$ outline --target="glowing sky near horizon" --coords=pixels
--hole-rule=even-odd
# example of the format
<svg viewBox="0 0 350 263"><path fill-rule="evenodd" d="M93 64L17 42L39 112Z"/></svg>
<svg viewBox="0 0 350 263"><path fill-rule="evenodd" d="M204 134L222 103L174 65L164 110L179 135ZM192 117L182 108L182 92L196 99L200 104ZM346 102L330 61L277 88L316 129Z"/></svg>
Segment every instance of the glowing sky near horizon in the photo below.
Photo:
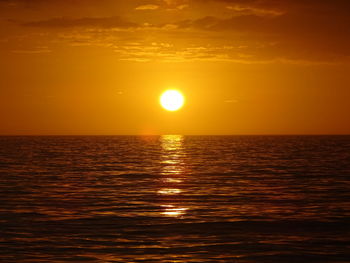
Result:
<svg viewBox="0 0 350 263"><path fill-rule="evenodd" d="M349 114L350 110L350 32L349 1L339 0L332 1L290 0L134 0L126 1L104 0L66 0L0 0L0 124L0 134L350 134ZM176 87L186 95L186 106L179 111L171 113L159 108L159 94L169 87Z"/></svg>

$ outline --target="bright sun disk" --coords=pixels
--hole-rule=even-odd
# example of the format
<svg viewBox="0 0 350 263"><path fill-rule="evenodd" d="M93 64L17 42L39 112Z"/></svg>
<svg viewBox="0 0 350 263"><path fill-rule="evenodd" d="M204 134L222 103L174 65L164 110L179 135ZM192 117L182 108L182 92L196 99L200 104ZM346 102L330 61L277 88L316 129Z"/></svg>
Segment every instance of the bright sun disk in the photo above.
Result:
<svg viewBox="0 0 350 263"><path fill-rule="evenodd" d="M180 91L171 89L173 90L167 90L164 92L162 94L160 98L160 103L163 108L169 111L176 111L180 109L184 104L185 99L181 92Z"/></svg>

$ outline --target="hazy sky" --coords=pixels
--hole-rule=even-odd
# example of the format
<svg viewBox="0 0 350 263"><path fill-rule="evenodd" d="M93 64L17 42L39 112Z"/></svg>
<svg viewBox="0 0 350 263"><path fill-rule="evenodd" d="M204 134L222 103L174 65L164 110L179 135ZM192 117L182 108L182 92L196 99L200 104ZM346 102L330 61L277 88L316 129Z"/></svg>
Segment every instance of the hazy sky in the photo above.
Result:
<svg viewBox="0 0 350 263"><path fill-rule="evenodd" d="M344 0L141 0L0 0L0 134L245 134L350 134L350 1ZM170 87L178 88L186 95L186 106L178 112L166 112L159 106L158 99L161 92Z"/></svg>

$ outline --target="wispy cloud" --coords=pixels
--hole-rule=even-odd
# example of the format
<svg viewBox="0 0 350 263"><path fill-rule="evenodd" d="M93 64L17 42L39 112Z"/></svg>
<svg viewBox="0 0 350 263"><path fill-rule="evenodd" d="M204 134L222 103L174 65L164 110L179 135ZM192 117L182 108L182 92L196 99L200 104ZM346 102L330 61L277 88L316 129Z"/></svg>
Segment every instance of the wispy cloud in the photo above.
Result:
<svg viewBox="0 0 350 263"><path fill-rule="evenodd" d="M152 43L133 43L114 46L114 51L119 55L121 60L140 62L158 61L167 62L179 62L202 61L231 62L243 64L258 64L272 63L272 60L262 60L252 55L250 56L242 56L242 46L215 46L209 45L205 46L197 45L192 45L188 47L177 46L170 43L158 43L154 42Z"/></svg>
<svg viewBox="0 0 350 263"><path fill-rule="evenodd" d="M135 10L154 10L159 9L159 6L154 4L149 4L145 5L142 5L135 8Z"/></svg>
<svg viewBox="0 0 350 263"><path fill-rule="evenodd" d="M237 14L238 15L248 15L267 16L279 16L284 14L285 12L273 9L266 9L249 6L240 5L236 4L238 5L230 5L225 7L230 10L231 10Z"/></svg>
<svg viewBox="0 0 350 263"><path fill-rule="evenodd" d="M51 50L47 47L35 47L37 48L29 49L19 49L10 51L13 53L22 54L35 54L46 53L50 53L53 51Z"/></svg>

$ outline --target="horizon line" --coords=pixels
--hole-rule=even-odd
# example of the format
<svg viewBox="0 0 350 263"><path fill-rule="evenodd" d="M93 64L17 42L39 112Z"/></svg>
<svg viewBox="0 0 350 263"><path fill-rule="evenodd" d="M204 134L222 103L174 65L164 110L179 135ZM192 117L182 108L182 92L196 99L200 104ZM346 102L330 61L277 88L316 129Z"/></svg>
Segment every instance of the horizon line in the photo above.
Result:
<svg viewBox="0 0 350 263"><path fill-rule="evenodd" d="M0 137L21 137L19 136L28 137L36 137L34 136L41 137L48 137L63 136L67 137L72 136L70 137L77 136L97 136L141 136L139 137L146 136L158 136L171 135L194 136L350 136L350 133L327 133L311 134L313 133L307 134L298 133L284 134L272 134L274 133L268 134L175 134L177 133L172 134L168 133L170 134L0 134Z"/></svg>

